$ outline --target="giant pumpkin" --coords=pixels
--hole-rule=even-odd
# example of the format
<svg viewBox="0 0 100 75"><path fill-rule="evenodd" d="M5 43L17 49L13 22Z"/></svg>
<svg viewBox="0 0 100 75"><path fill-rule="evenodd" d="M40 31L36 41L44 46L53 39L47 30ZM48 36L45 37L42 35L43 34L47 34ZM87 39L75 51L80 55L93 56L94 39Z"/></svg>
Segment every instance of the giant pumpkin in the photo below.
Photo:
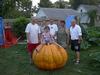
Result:
<svg viewBox="0 0 100 75"><path fill-rule="evenodd" d="M57 69L63 67L66 63L66 62L68 59L68 55L66 51L64 50L65 49L54 44L50 44L52 45L44 45L39 51L38 53L36 50L33 52L32 58L34 63L37 67L41 69L50 70Z"/></svg>

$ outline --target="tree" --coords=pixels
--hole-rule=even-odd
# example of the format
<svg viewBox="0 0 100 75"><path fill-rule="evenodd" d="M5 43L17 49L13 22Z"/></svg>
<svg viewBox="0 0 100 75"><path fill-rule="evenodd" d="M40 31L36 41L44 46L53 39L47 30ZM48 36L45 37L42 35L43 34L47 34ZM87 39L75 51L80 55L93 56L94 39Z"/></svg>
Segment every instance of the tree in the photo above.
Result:
<svg viewBox="0 0 100 75"><path fill-rule="evenodd" d="M32 12L31 11L32 5L32 1L30 0L2 0L2 8L0 14L2 13L2 16L5 18L16 18L20 16L30 17Z"/></svg>
<svg viewBox="0 0 100 75"><path fill-rule="evenodd" d="M2 10L3 0L0 0L0 18L2 15Z"/></svg>
<svg viewBox="0 0 100 75"><path fill-rule="evenodd" d="M37 13L39 10L40 9L36 6L33 6L32 8L32 12Z"/></svg>
<svg viewBox="0 0 100 75"><path fill-rule="evenodd" d="M81 3L82 5L82 0L70 0L70 1L72 8L77 9L77 8Z"/></svg>
<svg viewBox="0 0 100 75"><path fill-rule="evenodd" d="M44 7L48 8L52 7L52 2L49 1L51 0L40 0L40 3L38 3L39 7Z"/></svg>
<svg viewBox="0 0 100 75"><path fill-rule="evenodd" d="M72 8L77 9L77 7L81 4L86 4L91 5L95 5L100 1L98 0L70 0L70 5L71 3Z"/></svg>
<svg viewBox="0 0 100 75"><path fill-rule="evenodd" d="M95 20L97 16L97 11L96 10L92 10L87 13L90 19L90 25L95 25Z"/></svg>
<svg viewBox="0 0 100 75"><path fill-rule="evenodd" d="M69 7L69 3L67 1L59 0L60 1L56 1L53 5L53 7L58 8L68 8Z"/></svg>
<svg viewBox="0 0 100 75"><path fill-rule="evenodd" d="M30 0L17 0L16 4L17 2L17 10L21 12L23 16L30 17L31 16L32 8L32 1Z"/></svg>

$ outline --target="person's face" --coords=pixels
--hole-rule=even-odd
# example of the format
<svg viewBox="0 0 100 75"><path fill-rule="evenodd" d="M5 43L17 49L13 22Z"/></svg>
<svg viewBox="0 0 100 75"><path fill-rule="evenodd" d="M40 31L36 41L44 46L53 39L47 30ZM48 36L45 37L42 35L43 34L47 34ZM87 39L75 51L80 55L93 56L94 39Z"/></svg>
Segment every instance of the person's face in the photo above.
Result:
<svg viewBox="0 0 100 75"><path fill-rule="evenodd" d="M45 21L45 22L46 27L49 23L49 21Z"/></svg>
<svg viewBox="0 0 100 75"><path fill-rule="evenodd" d="M57 24L58 24L58 20L56 20L52 23Z"/></svg>
<svg viewBox="0 0 100 75"><path fill-rule="evenodd" d="M53 20L50 20L50 24L53 24Z"/></svg>
<svg viewBox="0 0 100 75"><path fill-rule="evenodd" d="M38 22L36 21L38 20L34 19L32 20L32 24L34 24Z"/></svg>
<svg viewBox="0 0 100 75"><path fill-rule="evenodd" d="M46 29L43 31L48 32L49 32L49 29Z"/></svg>
<svg viewBox="0 0 100 75"><path fill-rule="evenodd" d="M63 28L65 24L62 22L60 22L60 24Z"/></svg>
<svg viewBox="0 0 100 75"><path fill-rule="evenodd" d="M76 21L72 21L71 25L74 27L76 23Z"/></svg>
<svg viewBox="0 0 100 75"><path fill-rule="evenodd" d="M42 25L43 27L46 23L46 21L42 21Z"/></svg>
<svg viewBox="0 0 100 75"><path fill-rule="evenodd" d="M38 21L38 25L41 25L42 21Z"/></svg>

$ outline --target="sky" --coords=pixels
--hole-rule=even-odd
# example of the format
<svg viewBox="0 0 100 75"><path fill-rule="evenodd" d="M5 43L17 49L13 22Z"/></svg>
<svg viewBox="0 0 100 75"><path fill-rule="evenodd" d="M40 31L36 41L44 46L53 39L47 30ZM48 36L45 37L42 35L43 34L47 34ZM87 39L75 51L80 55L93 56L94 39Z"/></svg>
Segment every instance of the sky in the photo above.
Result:
<svg viewBox="0 0 100 75"><path fill-rule="evenodd" d="M34 5L38 6L36 5L41 1L39 0L32 0L33 6L36 6ZM59 0L49 0L53 3L57 1ZM68 0L63 0L66 1L70 1Z"/></svg>

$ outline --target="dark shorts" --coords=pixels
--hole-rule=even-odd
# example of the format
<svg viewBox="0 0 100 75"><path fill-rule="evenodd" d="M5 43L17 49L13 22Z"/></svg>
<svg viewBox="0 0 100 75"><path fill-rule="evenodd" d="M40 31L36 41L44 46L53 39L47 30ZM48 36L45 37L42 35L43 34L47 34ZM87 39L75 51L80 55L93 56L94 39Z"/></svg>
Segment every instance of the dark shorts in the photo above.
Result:
<svg viewBox="0 0 100 75"><path fill-rule="evenodd" d="M39 44L40 43L35 44L28 43L27 46L28 51L31 55L33 51Z"/></svg>
<svg viewBox="0 0 100 75"><path fill-rule="evenodd" d="M78 40L71 40L71 49L76 51L80 51L80 43L79 45Z"/></svg>

